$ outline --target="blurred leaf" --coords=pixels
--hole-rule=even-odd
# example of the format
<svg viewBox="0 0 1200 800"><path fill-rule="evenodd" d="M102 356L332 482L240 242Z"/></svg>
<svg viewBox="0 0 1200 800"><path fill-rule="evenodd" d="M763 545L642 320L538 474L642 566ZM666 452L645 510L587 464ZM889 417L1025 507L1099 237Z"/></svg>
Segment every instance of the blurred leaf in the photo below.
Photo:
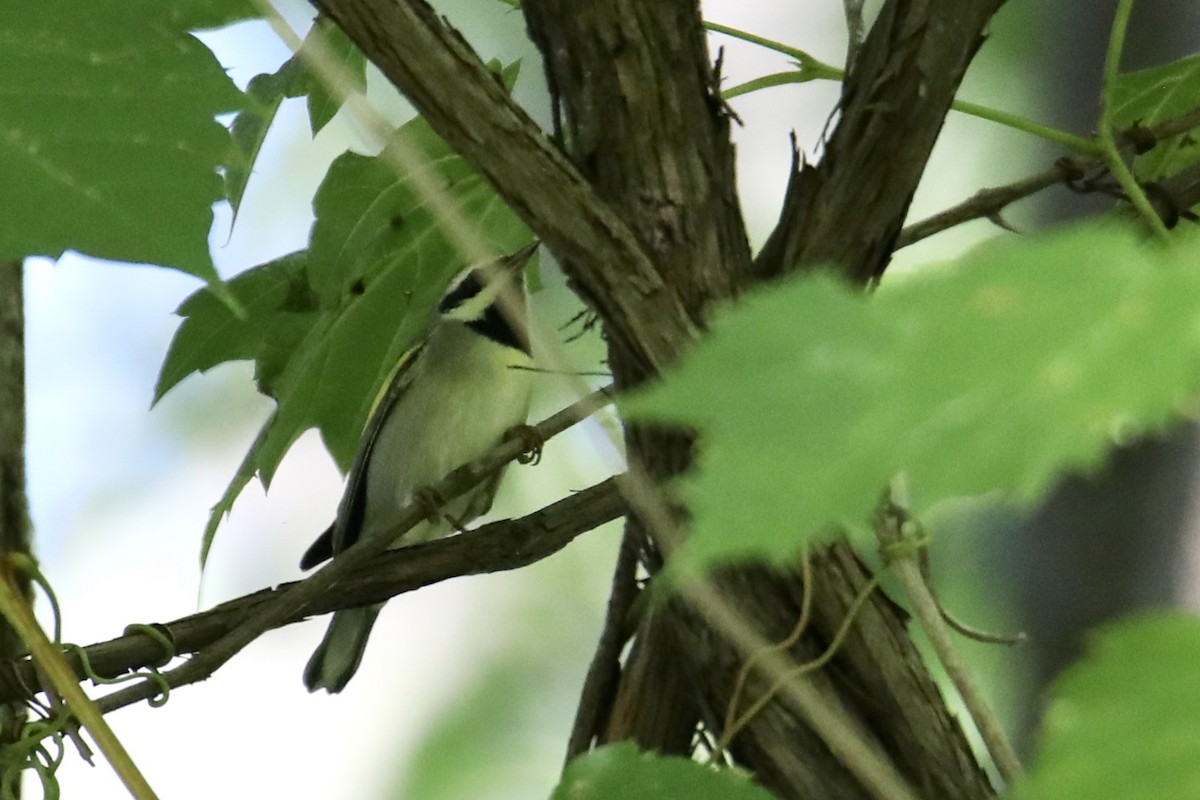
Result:
<svg viewBox="0 0 1200 800"><path fill-rule="evenodd" d="M1139 124L1150 127L1200 107L1200 56L1192 56L1169 64L1121 75L1113 87L1113 109L1114 123L1120 128ZM1200 161L1200 149L1193 133L1185 133L1160 143L1150 151L1138 157L1135 164L1138 177L1147 180L1155 180L1176 173Z"/></svg>
<svg viewBox="0 0 1200 800"><path fill-rule="evenodd" d="M1200 618L1175 612L1157 612L1107 626L1093 635L1088 653L1056 682L1043 729L1041 746L1032 770L1013 792L1014 800L1145 800L1200 797L1200 686L1192 669L1200 662Z"/></svg>
<svg viewBox="0 0 1200 800"><path fill-rule="evenodd" d="M518 657L490 666L485 675L464 688L451 709L439 719L433 730L424 740L402 782L403 789L395 793L395 797L418 797L424 800L472 800L479 797L496 798L506 793L496 789L530 782L524 779L530 768L530 750L535 743L527 736L536 733L537 721L533 712L538 700L539 681L532 672L533 666ZM552 781L543 778L542 789Z"/></svg>
<svg viewBox="0 0 1200 800"><path fill-rule="evenodd" d="M101 258L174 267L213 282L218 279L207 249L213 203L224 197L218 171L231 152L229 132L213 117L242 107L245 100L208 49L186 31L200 21L220 19L234 5L214 2L208 10L151 0L125 0L119 3L80 3L73 0L43 0L7 16L0 53L0 120L5 146L0 152L0 204L6 213L0 233L0 260L35 255L57 257L70 248Z"/></svg>
<svg viewBox="0 0 1200 800"><path fill-rule="evenodd" d="M953 267L886 283L872 298L821 274L753 295L714 321L711 336L659 385L623 404L623 410L639 417L696 426L702 433L696 471L682 483L694 517L692 551L705 562L734 557L791 558L803 543L828 533L833 525L866 523L884 487L897 473L907 473L918 514L940 499L1003 490L1024 504L1037 500L1063 471L1095 467L1111 445L1163 427L1197 388L1200 347L1200 273L1173 253L1195 256L1195 239L1171 253L1142 244L1123 228L1091 226L1041 236L992 241L961 258Z"/></svg>
<svg viewBox="0 0 1200 800"><path fill-rule="evenodd" d="M290 355L317 320L316 303L308 291L305 270L307 255L306 251L291 254L243 272L226 284L245 312L244 318L237 317L205 287L186 299L176 313L184 317L164 360L155 392L155 403L188 374L205 371L226 361L253 360L257 363L259 389L264 394L273 396L273 382Z"/></svg>
<svg viewBox="0 0 1200 800"><path fill-rule="evenodd" d="M738 770L708 767L689 758L660 756L656 754L640 752L633 742L621 742L596 749L572 761L564 772L563 778L552 794L552 800L664 800L676 798L690 800L772 800L773 795L753 782L748 774Z"/></svg>

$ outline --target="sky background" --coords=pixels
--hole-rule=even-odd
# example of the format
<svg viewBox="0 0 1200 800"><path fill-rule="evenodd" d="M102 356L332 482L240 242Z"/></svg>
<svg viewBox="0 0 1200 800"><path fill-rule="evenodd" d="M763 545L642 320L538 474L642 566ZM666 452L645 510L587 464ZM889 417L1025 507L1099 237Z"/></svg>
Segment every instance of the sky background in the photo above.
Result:
<svg viewBox="0 0 1200 800"><path fill-rule="evenodd" d="M482 798L546 797L558 774L577 696L602 617L620 527L608 525L532 569L436 585L391 602L378 623L360 673L341 696L309 695L300 683L301 669L326 627L324 618L271 632L201 685L181 689L163 709L129 708L109 720L160 795L178 800L219 796ZM298 577L299 555L333 517L342 481L314 432L304 435L283 463L268 495L253 482L220 530L203 581L197 568L200 539L207 517L271 406L254 392L248 364L227 365L188 379L151 410L150 402L159 366L179 320L171 313L198 285L194 278L168 270L101 263L69 255L56 264L32 259L27 268L29 490L39 555L63 605L65 640L83 644L114 637L130 622L169 621L235 596ZM227 276L305 246L311 217L309 201L330 161L348 147L360 149L356 124L341 115L312 142L303 101L284 102L232 232L228 207L217 207L211 244L220 273ZM838 93L835 83L776 88L735 100L740 189L749 228L758 243L774 223L790 161L789 131L812 154ZM1019 177L1038 151L1023 139L977 120L951 116L931 169L940 182L921 188L912 211L916 218L959 201L980 187ZM493 516L519 515L621 469L619 455L594 425L553 441L540 467L511 469ZM840 63L845 48L840 2L705 2L706 18L795 45L830 63ZM496 2L438 3L484 57L526 58L516 96L547 119L540 67L517 15ZM204 38L241 87L258 72L273 72L290 54L264 23L248 23ZM1012 52L985 52L963 95L1011 109L1029 108ZM788 68L785 57L714 34L711 47L724 47L726 86ZM64 797L103 799L127 796L106 765L90 769L72 754L60 773ZM952 256L995 229L978 222L901 253L896 272ZM535 314L553 330L578 309L551 274L549 290L534 300ZM380 113L399 124L406 108L375 75L370 94ZM569 401L550 381L540 393L535 418ZM470 754L480 771L453 775L441 753ZM600 350L594 340L570 346L580 365L595 365ZM306 6L280 6L302 32L312 17Z"/></svg>

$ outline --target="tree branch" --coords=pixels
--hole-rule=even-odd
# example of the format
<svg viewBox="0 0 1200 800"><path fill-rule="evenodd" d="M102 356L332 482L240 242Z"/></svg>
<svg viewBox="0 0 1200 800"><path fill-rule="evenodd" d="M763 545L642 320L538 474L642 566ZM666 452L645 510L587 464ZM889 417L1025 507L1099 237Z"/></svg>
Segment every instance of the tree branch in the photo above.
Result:
<svg viewBox="0 0 1200 800"><path fill-rule="evenodd" d="M961 224L977 219L996 217L1010 204L1059 183L1069 183L1103 168L1104 160L1099 157L1088 158L1075 156L1061 158L1051 168L1009 184L981 190L964 202L905 227L897 238L897 250ZM1200 192L1193 169L1187 169L1176 175L1148 186L1150 199L1168 227L1172 227L1183 212L1200 202ZM1200 107L1147 129L1137 126L1124 132L1120 138L1126 146L1138 152L1144 152L1158 143L1200 127Z"/></svg>
<svg viewBox="0 0 1200 800"><path fill-rule="evenodd" d="M466 45L419 0L317 0L325 10L424 114L432 126L480 172L547 243L605 326L616 383L622 389L654 376L697 340L708 304L734 295L751 282L732 179L727 117L717 95L695 0L571 4L562 0L525 0L527 19L565 113L572 159L568 163L500 89ZM841 121L821 166L795 175L782 220L753 277L767 278L819 261L837 261L848 277L866 281L882 271L952 96L998 0L892 0L886 3L846 86ZM900 775L935 800L988 797L992 792L905 631L903 616L876 592L820 681ZM719 719L742 658L737 646L694 614L646 615L619 691L608 730L669 751L686 751L697 719ZM849 800L871 796L872 777L835 758L803 713L773 701L733 744L739 760L782 798L828 796ZM774 642L791 629L798 583L793 576L759 569L731 571L722 592L747 628ZM847 544L833 546L817 559L817 636L837 628L870 576ZM632 467L658 481L691 463L691 439L685 432L632 428L626 431ZM650 527L637 518L629 527L639 541L650 541ZM801 648L821 648L810 637Z"/></svg>
<svg viewBox="0 0 1200 800"><path fill-rule="evenodd" d="M31 547L26 487L25 459L26 431L24 290L24 265L20 259L0 263L0 376L4 376L0 383L0 552L16 554L29 554ZM26 714L22 705L0 704L0 743L10 743L19 739ZM7 620L0 619L0 658L13 658L27 651L25 644ZM19 573L14 577L19 591L28 601L30 592L29 574ZM13 785L4 787L5 793L12 792L12 797L21 797L19 776Z"/></svg>
<svg viewBox="0 0 1200 800"><path fill-rule="evenodd" d="M546 244L564 266L575 289L606 323L607 332L633 355L647 372L669 364L697 335L696 322L685 312L677 294L651 263L643 246L624 221L513 100L458 33L443 22L423 0L315 0L317 6L337 23L379 69L405 94L435 131L487 179L506 202Z"/></svg>
<svg viewBox="0 0 1200 800"><path fill-rule="evenodd" d="M523 0L530 35L541 51L556 104L561 109L572 161L631 229L696 326L702 326L712 303L734 296L746 282L750 264L749 249L735 191L733 150L729 138L729 114L718 92L719 75L710 58L696 0L617 1L580 4L571 0ZM679 656L658 633L672 623L663 614L644 615L602 729L594 731L600 742L630 738L646 749L685 754L690 752L699 713L691 687L678 669ZM656 483L679 473L691 463L692 438L687 431L626 425L626 441L632 470ZM651 370L614 330L623 330L628 321L602 316L609 342L609 360L617 386L623 390L659 376L663 363ZM649 517L671 517L659 500L652 504L634 502L628 532L639 544L657 540L664 526L649 524ZM660 317L649 322L645 335L669 334L677 356L695 342L672 336L680 327L678 320ZM658 552L643 553L652 573L661 560ZM586 265L566 263L567 271L588 269Z"/></svg>
<svg viewBox="0 0 1200 800"><path fill-rule="evenodd" d="M842 89L841 117L818 166L803 166L797 154L780 219L756 261L757 272L767 278L800 269L830 266L854 283L866 284L879 278L888 263L912 197L966 68L983 40L983 30L1004 0L928 0L924 2L891 1L881 10Z"/></svg>
<svg viewBox="0 0 1200 800"><path fill-rule="evenodd" d="M288 605L288 611L275 628L334 611L379 602L450 578L511 570L532 564L562 549L577 536L625 514L625 505L613 478L569 496L520 519L498 521L449 538L388 551L345 575L343 579L322 589L301 606ZM176 655L202 653L216 642L249 624L254 617L315 579L316 575L304 581L292 582L230 600L211 609L156 626L173 643ZM163 645L147 635L135 632L83 648L89 663L97 676L112 677L162 661ZM0 702L25 699L39 682L34 665L27 659L10 664L0 677ZM148 680L99 699L96 704L106 712L155 696L159 688ZM86 679L78 654L67 655L80 680ZM177 670L166 673L170 686L183 685L170 679ZM211 672L194 679L206 679Z"/></svg>
<svg viewBox="0 0 1200 800"><path fill-rule="evenodd" d="M396 538L425 519L430 511L419 501L409 505L399 516L392 534L361 539L306 580L293 584L289 590L273 596L271 602L256 605L235 625L223 631L222 635L189 661L164 675L170 686L182 686L205 679L248 644L266 631L282 625L297 615L318 611L313 604L339 581L348 581L352 573L379 558ZM527 447L517 436L506 439L481 459L459 468L430 488L434 495L448 502L478 485L502 466L522 455ZM533 427L542 440L546 441L587 417L610 402L611 391L606 387L564 409ZM117 692L104 700L121 706L154 696L158 689L143 684Z"/></svg>
<svg viewBox="0 0 1200 800"><path fill-rule="evenodd" d="M633 536L627 531L623 537L613 578L604 626L585 679L566 751L565 764L589 749L593 740L607 724L611 703L620 675L620 655L632 635L630 614L639 592L636 581L638 558L638 546Z"/></svg>

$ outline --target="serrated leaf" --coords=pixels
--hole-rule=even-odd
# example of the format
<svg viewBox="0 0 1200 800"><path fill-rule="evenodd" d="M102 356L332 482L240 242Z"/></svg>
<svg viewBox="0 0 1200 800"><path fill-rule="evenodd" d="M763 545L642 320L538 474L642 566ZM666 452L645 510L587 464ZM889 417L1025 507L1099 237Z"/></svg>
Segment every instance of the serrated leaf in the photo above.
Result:
<svg viewBox="0 0 1200 800"><path fill-rule="evenodd" d="M307 251L292 254L243 272L227 283L228 289L245 312L240 319L206 287L187 298L177 311L184 319L174 337L163 363L155 391L155 403L180 381L194 372L203 372L221 363L240 360L256 360L260 392L273 396L273 381L285 361L317 321L316 300L309 295L305 271Z"/></svg>
<svg viewBox="0 0 1200 800"><path fill-rule="evenodd" d="M1013 800L1153 800L1200 797L1200 687L1192 668L1200 662L1200 619L1183 613L1159 612L1116 623L1093 634L1087 655L1066 671L1056 683L1043 728L1039 753L1029 774L1014 789Z"/></svg>
<svg viewBox="0 0 1200 800"><path fill-rule="evenodd" d="M308 94L308 107L311 129L314 136L334 117L342 104L336 93L331 91L322 75L307 69L307 59L332 59L333 63L328 65L351 82L346 88L358 93L366 93L366 57L354 43L330 20L321 16L316 21L305 40L301 50L293 59L304 68L305 80L303 91Z"/></svg>
<svg viewBox="0 0 1200 800"><path fill-rule="evenodd" d="M621 742L596 749L573 760L564 771L563 778L552 794L552 800L662 800L666 798L686 798L690 800L773 800L773 795L753 782L748 773L728 768L716 769L682 757L668 757L640 752L633 742Z"/></svg>
<svg viewBox="0 0 1200 800"><path fill-rule="evenodd" d="M797 281L752 296L715 321L711 335L671 376L622 408L638 417L687 424L702 430L698 470L682 484L694 516L691 548L706 563L736 557L788 558L832 526L864 524L888 481L906 473L918 513L945 498L1003 491L1019 502L1032 503L1065 471L1093 468L1113 443L1162 428L1193 394L1200 371L1200 272L1118 228L1091 226L1041 236L991 242L932 274L892 282L869 299L824 275Z"/></svg>
<svg viewBox="0 0 1200 800"><path fill-rule="evenodd" d="M213 203L224 197L218 171L230 151L229 133L213 117L241 107L245 100L208 49L186 31L198 18L157 0L132 0L102 4L49 0L24 6L0 31L0 149L0 204L5 210L5 223L0 229L0 260L39 255L57 257L70 248L101 258L174 267L213 282L217 279L207 248Z"/></svg>
<svg viewBox="0 0 1200 800"><path fill-rule="evenodd" d="M199 559L201 571L205 566L218 528L222 520L229 515L237 498L254 476L258 454L262 444L275 419L273 413L261 428L220 499L211 507L203 534Z"/></svg>
<svg viewBox="0 0 1200 800"><path fill-rule="evenodd" d="M467 265L415 184L416 176L435 176L444 201L456 204L473 223L473 235L497 253L515 252L531 240L531 234L493 191L418 118L401 128L379 158L345 154L334 163L318 191L314 204L316 213L309 250L251 270L229 284L248 307L244 323L217 309L206 295L198 294L180 308L185 317L159 381L159 396L187 374L225 360L254 357L260 388L277 399L278 406L210 520L205 549L217 524L245 484L247 468L268 485L285 453L303 432L316 426L341 469L350 467L368 413L395 364L419 337L448 282ZM425 156L421 163L398 168L397 141L402 139Z"/></svg>
<svg viewBox="0 0 1200 800"><path fill-rule="evenodd" d="M236 218L246 188L271 125L284 99L294 96L294 77L281 71L274 74L261 74L254 77L247 86L247 105L234 119L230 130L237 157L232 159L225 172L226 193Z"/></svg>
<svg viewBox="0 0 1200 800"><path fill-rule="evenodd" d="M1150 127L1200 107L1200 56L1192 56L1166 65L1124 74L1119 77L1112 90L1114 123L1120 128L1139 124ZM1176 173L1200 161L1200 147L1193 132L1167 139L1136 159L1135 166L1139 178L1151 181Z"/></svg>
<svg viewBox="0 0 1200 800"><path fill-rule="evenodd" d="M323 18L317 18L299 50L274 73L255 76L247 86L248 105L235 119L231 129L239 157L226 172L226 190L236 215L263 143L283 100L307 95L309 115L314 137L336 113L341 104L329 90L322 75L311 71L310 64L314 59L333 60L331 66L348 79L351 91L366 92L365 57L333 23Z"/></svg>

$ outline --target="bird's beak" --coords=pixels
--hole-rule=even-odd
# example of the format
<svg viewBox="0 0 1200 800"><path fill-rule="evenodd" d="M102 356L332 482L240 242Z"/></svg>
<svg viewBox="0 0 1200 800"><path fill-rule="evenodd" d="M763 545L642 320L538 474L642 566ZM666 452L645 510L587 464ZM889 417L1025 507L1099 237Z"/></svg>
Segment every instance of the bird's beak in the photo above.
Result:
<svg viewBox="0 0 1200 800"><path fill-rule="evenodd" d="M534 253L541 244L539 240L534 241L512 254L504 257L501 261L502 268L515 272L525 267Z"/></svg>

